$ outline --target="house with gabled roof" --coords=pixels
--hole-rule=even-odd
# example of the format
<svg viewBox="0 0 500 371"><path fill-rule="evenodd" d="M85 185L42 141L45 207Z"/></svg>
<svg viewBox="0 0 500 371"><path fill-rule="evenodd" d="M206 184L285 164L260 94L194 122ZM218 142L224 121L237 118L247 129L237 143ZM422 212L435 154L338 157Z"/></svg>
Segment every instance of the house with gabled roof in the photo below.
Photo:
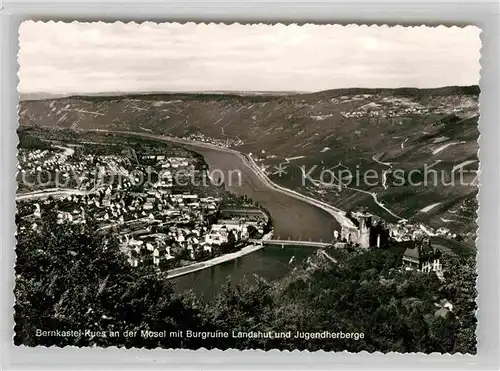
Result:
<svg viewBox="0 0 500 371"><path fill-rule="evenodd" d="M405 250L402 260L403 267L407 270L418 270L424 273L435 272L441 278L442 276L441 251L431 245L430 239L426 237L418 241L412 241L412 245Z"/></svg>

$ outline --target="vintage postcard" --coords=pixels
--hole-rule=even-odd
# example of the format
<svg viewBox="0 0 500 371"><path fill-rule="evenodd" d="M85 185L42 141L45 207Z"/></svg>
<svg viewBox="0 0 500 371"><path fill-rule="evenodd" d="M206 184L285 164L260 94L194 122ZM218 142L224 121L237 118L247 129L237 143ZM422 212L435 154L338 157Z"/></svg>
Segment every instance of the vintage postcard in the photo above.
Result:
<svg viewBox="0 0 500 371"><path fill-rule="evenodd" d="M480 29L476 27L438 27L161 23L63 23L26 21L19 30L19 104L15 288L15 345L192 349L246 349L369 352L476 353L476 255L479 115Z"/></svg>

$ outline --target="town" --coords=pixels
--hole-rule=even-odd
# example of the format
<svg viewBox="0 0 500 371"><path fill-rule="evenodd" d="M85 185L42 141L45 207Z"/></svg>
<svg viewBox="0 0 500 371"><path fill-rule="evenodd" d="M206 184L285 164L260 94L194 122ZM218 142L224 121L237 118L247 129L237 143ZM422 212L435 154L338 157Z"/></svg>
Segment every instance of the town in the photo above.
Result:
<svg viewBox="0 0 500 371"><path fill-rule="evenodd" d="M59 143L47 149L19 149L19 183L22 190L29 188L31 192L23 192L18 197L18 217L32 218L32 228L36 229L44 213L56 212L57 222L60 226L86 224L89 215L98 222L96 232L109 234L109 238L117 238L120 250L127 255L129 263L135 267L141 264L153 264L164 270L173 269L236 251L249 244L249 239L257 239L271 231L271 221L266 212L244 197L238 197L224 190L223 186L212 184L201 160L187 151L176 149L180 154L144 147L141 154L130 148L124 149L104 144L88 144L84 147ZM101 154L94 154L95 146L100 149ZM208 186L196 187L197 183ZM199 181L202 176L206 182Z"/></svg>

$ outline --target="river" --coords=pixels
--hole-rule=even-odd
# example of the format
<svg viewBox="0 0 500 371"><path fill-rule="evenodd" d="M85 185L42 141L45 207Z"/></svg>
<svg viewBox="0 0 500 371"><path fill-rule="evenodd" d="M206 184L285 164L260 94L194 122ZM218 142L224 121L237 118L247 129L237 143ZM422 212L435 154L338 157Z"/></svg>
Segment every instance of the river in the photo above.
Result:
<svg viewBox="0 0 500 371"><path fill-rule="evenodd" d="M306 202L269 188L253 170L246 166L241 158L233 153L210 148L188 145L183 146L202 155L211 170L218 169L214 174L215 179L219 173L226 178L225 184L227 189L238 195L246 195L257 202L268 211L273 222L275 239L307 240L320 241L332 241L334 229L340 230L338 222L327 212ZM224 263L190 274L174 279L177 293L192 290L197 294L209 299L214 297L229 275L234 286L245 279L250 283L255 282L255 274L271 281L284 277L291 270L316 250L310 247L300 247L288 246L283 249L276 246L266 246L265 248L229 262ZM241 180L237 174L241 174Z"/></svg>
<svg viewBox="0 0 500 371"><path fill-rule="evenodd" d="M244 163L242 158L236 153L203 145L181 143L163 136L151 134L139 133L119 132L123 134L137 135L157 140L172 141L203 156L211 171L216 170L226 178L225 185L228 190L239 195L246 195L258 203L269 212L273 223L275 239L295 240L332 241L335 229L341 231L338 222L327 212L304 201L270 188L254 171ZM278 247L266 246L265 248L234 260L193 273L173 279L176 285L176 292L183 292L191 289L198 294L202 294L207 298L212 298L229 275L234 285L241 282L245 276L252 283L256 274L268 280L274 280L282 277L305 258L314 252L315 248L307 247ZM290 265L289 262L292 256L296 256ZM229 174L233 174L230 182L228 178ZM241 181L237 176L241 173Z"/></svg>
<svg viewBox="0 0 500 371"><path fill-rule="evenodd" d="M199 296L208 300L213 299L215 295L219 292L227 277L230 277L233 286L240 283L245 279L250 283L255 283L255 275L259 276L269 281L280 279L293 269L300 265L309 256L315 253L316 249L309 247L303 247L287 246L284 248L277 246L267 246L262 249L231 261L176 278L172 279L176 292L181 293L186 292L191 290Z"/></svg>
<svg viewBox="0 0 500 371"><path fill-rule="evenodd" d="M240 157L232 153L210 148L187 145L182 145L202 155L207 163L211 171L217 169L216 175L220 172L226 179L225 183L228 190L239 195L246 195L258 203L269 212L274 226L274 239L281 239L323 241L332 241L335 228L340 231L339 223L327 212L306 202L269 188L255 172L246 165ZM241 182L237 177L241 173Z"/></svg>

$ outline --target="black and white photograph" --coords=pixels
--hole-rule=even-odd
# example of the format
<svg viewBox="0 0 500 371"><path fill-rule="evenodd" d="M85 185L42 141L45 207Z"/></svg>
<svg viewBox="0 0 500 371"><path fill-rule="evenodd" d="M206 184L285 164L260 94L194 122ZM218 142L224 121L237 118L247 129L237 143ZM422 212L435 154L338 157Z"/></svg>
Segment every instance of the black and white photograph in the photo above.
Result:
<svg viewBox="0 0 500 371"><path fill-rule="evenodd" d="M476 354L476 301L479 165L478 159L481 29L475 26L452 27L307 24L60 22L24 21L19 28L19 85L16 213L14 345L180 349L295 350L335 352Z"/></svg>

